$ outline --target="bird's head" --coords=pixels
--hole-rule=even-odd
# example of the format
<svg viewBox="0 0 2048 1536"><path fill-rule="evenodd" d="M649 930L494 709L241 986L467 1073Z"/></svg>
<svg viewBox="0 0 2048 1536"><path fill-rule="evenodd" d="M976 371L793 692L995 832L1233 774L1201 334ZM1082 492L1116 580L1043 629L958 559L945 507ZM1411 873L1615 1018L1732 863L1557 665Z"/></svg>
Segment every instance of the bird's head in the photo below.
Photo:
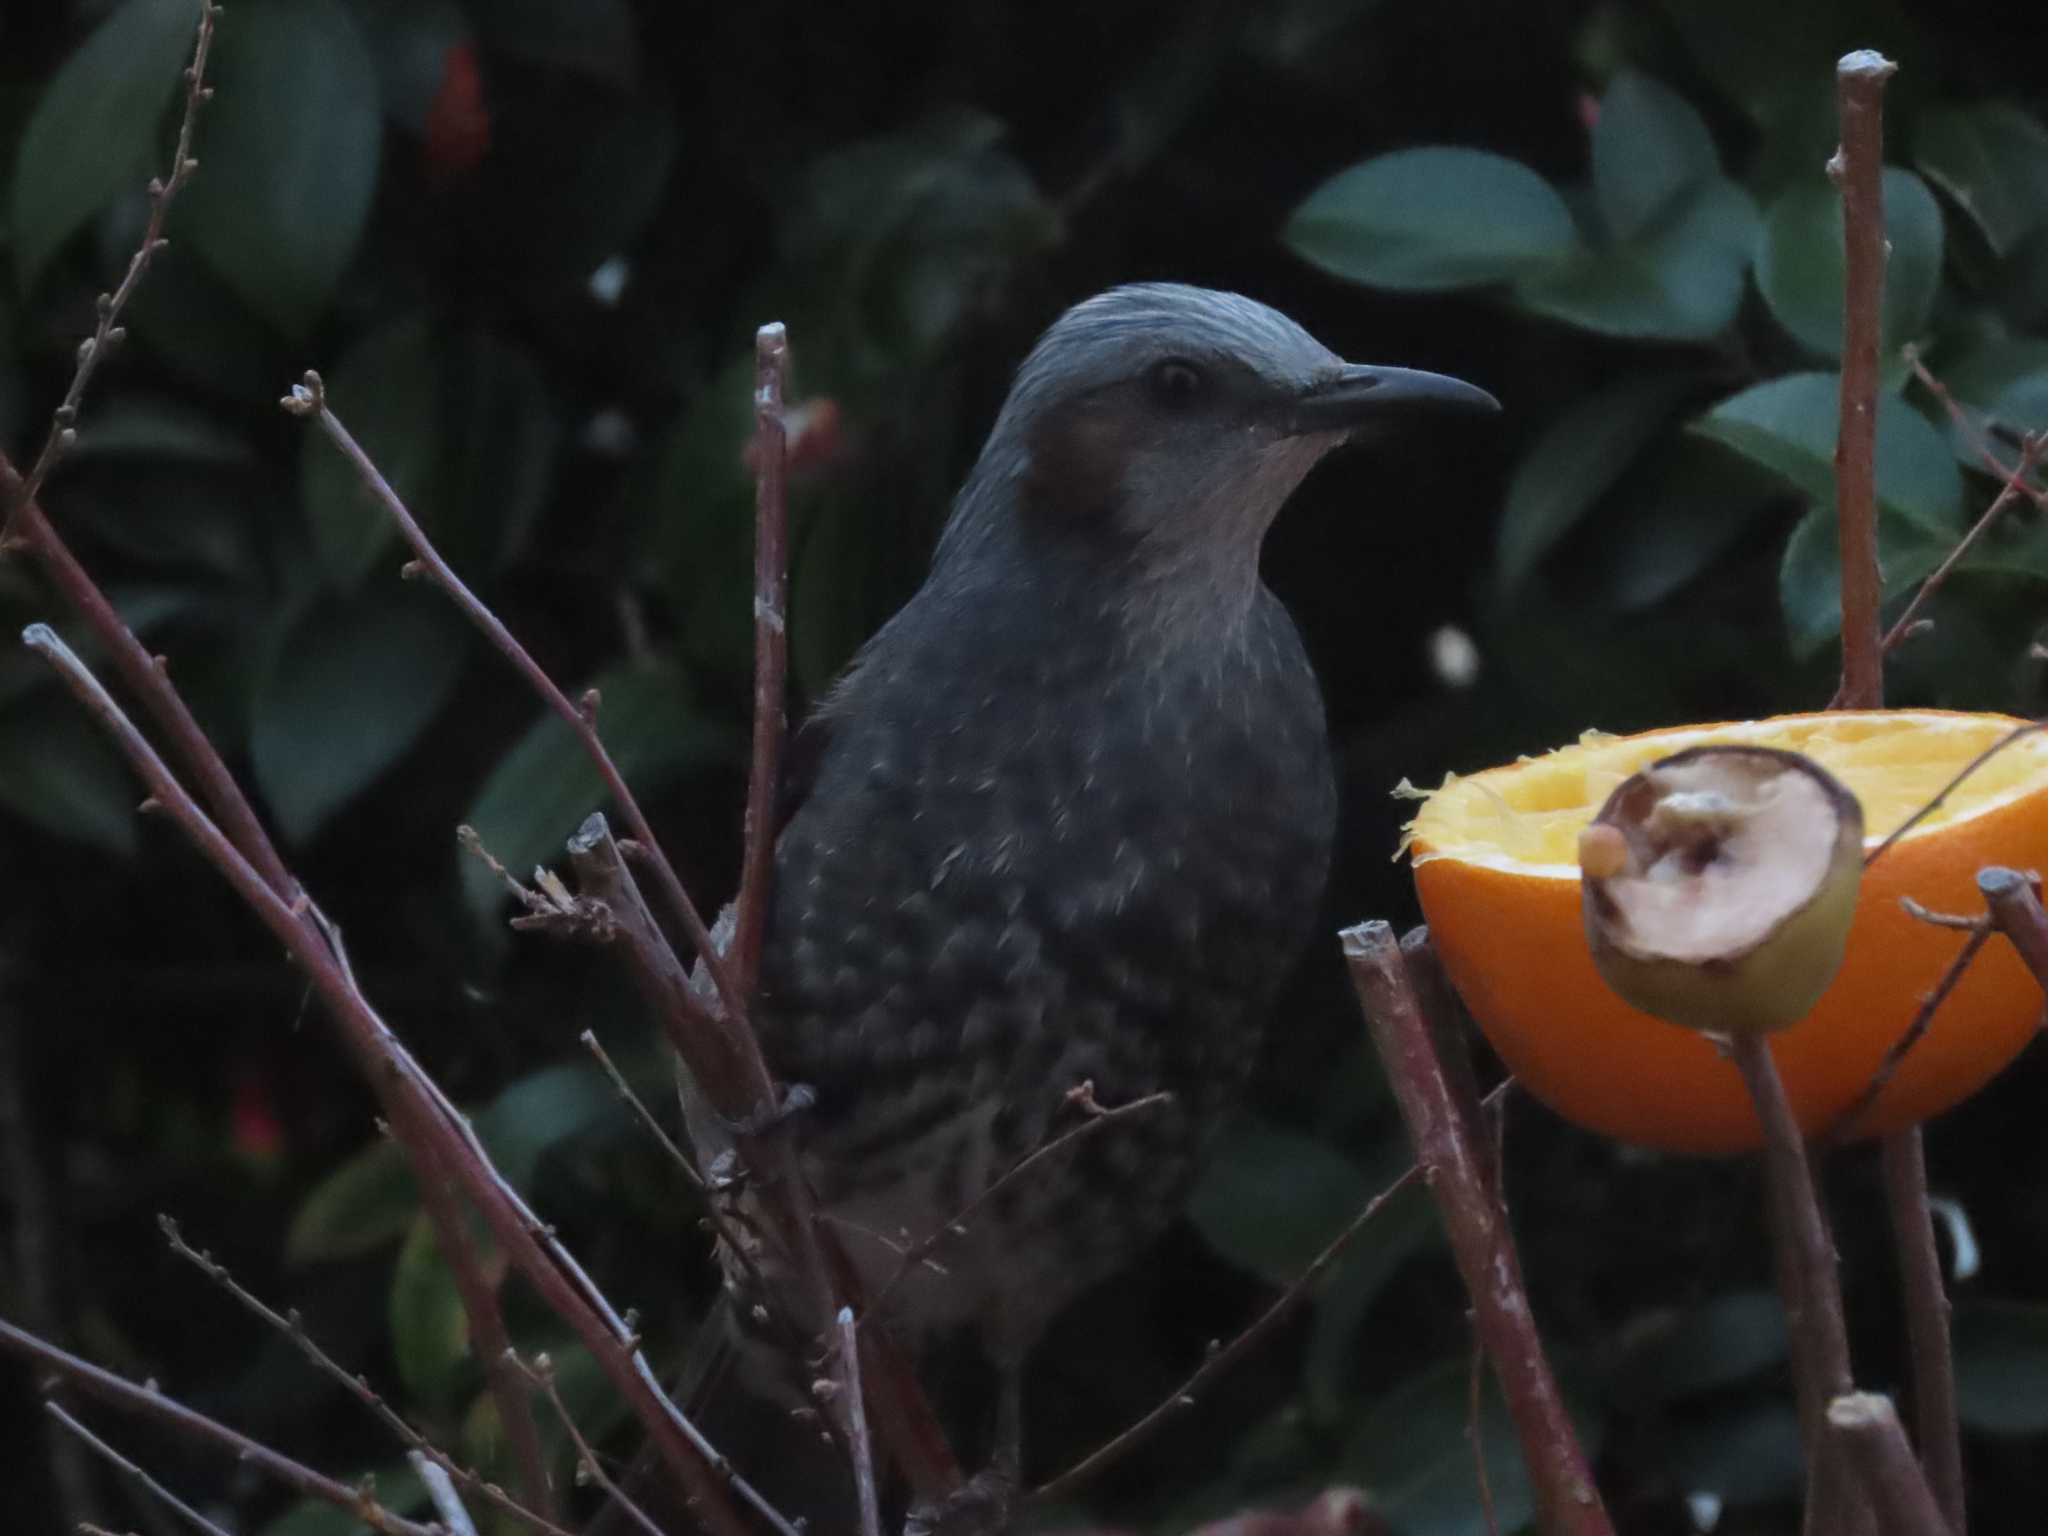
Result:
<svg viewBox="0 0 2048 1536"><path fill-rule="evenodd" d="M1071 308L1046 332L1023 364L941 546L941 562L1017 535L1036 547L1113 556L1143 571L1254 577L1260 541L1287 497L1323 455L1370 424L1418 409L1497 410L1492 396L1455 378L1413 370L1346 363L1279 311L1239 295L1174 284L1120 286Z"/></svg>

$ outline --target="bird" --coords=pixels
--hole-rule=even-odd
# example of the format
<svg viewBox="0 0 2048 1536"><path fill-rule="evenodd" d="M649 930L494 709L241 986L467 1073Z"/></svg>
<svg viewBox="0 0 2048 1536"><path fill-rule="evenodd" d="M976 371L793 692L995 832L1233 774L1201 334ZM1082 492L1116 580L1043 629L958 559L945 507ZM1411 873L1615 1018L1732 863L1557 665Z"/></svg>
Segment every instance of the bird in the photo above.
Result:
<svg viewBox="0 0 2048 1536"><path fill-rule="evenodd" d="M789 1128L818 1204L869 1297L886 1292L886 1324L913 1342L967 1328L976 1335L1001 1384L995 1462L1014 1480L1021 1455L1021 1373L1029 1349L1069 1299L1134 1256L1170 1222L1255 1062L1267 1013L1311 936L1331 857L1338 805L1324 702L1295 624L1258 573L1262 539L1313 466L1366 425L1419 410L1497 411L1486 392L1443 374L1347 363L1276 309L1240 295L1172 283L1118 286L1067 309L1029 352L941 532L926 581L860 651L793 740L790 808L778 839L754 1024L777 1080L805 1090ZM1061 1143L1073 1126L1107 1114L1111 1122Z"/></svg>

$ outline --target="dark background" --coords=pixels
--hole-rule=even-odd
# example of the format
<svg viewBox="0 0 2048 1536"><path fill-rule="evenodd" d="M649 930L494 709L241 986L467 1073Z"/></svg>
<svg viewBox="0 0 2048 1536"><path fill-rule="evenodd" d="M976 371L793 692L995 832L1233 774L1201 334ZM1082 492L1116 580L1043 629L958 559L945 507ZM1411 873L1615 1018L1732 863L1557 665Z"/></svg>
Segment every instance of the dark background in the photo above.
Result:
<svg viewBox="0 0 2048 1536"><path fill-rule="evenodd" d="M1660 81L1704 123L1722 167L1762 207L1819 175L1834 56L1869 43L1897 58L1891 161L1923 170L1944 214L1915 334L1960 369L2048 342L2048 183L2022 187L2005 226L1960 209L1921 123L1995 100L2043 116L2039 7L1303 1L1270 5L626 5L547 0L242 0L228 9L197 178L45 504L172 669L339 922L365 985L619 1302L678 1354L709 1285L687 1206L573 1043L590 1026L658 1084L643 1016L602 957L507 936L450 831L470 819L516 870L547 856L599 796L522 685L398 566L333 455L273 402L309 365L461 566L559 680L604 683L607 726L701 904L723 901L736 868L748 675L747 358L760 321L790 323L798 398L824 411L798 451L793 632L799 695L811 695L910 589L1019 356L1062 307L1117 281L1167 278L1241 290L1282 308L1347 357L1456 372L1502 398L1500 423L1405 429L1320 469L1269 539L1266 576L1303 625L1342 752L1345 830L1326 923L1416 917L1388 790L1606 730L1817 707L1832 689L1832 644L1787 619L1780 559L1814 487L1681 430L1717 402L1775 376L1825 367L1742 256L1740 296L1709 326L1565 318L1498 282L1432 292L1361 284L1303 259L1281 233L1303 198L1346 167L1412 145L1459 144L1521 162L1558 187L1592 238L1590 126L1623 79ZM208 868L153 819L69 705L25 663L0 664L0 1310L317 1462L407 1497L397 1447L164 1246L152 1218L164 1210L443 1439L490 1459L447 1285L347 1068L294 974ZM1508 1115L1507 1172L1539 1317L1597 1440L1602 1485L1627 1532L1687 1531L1687 1493L1714 1492L1725 1531L1791 1529L1791 1402L1750 1171L1616 1149L1522 1101ZM1033 1469L1050 1473L1152 1403L1405 1160L1335 960L1321 944L1276 1022L1255 1110L1230 1132L1190 1223L1070 1315L1041 1352L1031 1396ZM1098 1491L1102 1517L1161 1529L1344 1480L1374 1487L1406 1532L1479 1530L1465 1431L1464 1302L1424 1207L1401 1203L1300 1322ZM76 341L140 231L192 8L174 0L0 11L0 444L23 465L41 443ZM1930 1132L1934 1186L1967 1212L1982 1267L1956 1290L1976 1529L2037 1531L2048 1508L2048 1162L2038 1050ZM2039 712L2040 530L2024 527L1950 591L1892 674L1893 701ZM1580 471L1591 489L1511 582L1499 568L1502 513L1542 436L1598 390L1668 389L1667 414ZM6 1529L55 1532L65 1510L147 1530L156 1517L42 1450L33 1382L0 1367ZM1870 1155L1829 1166L1862 1374L1899 1384L1894 1288ZM120 1424L174 1486L247 1530L282 1509L250 1473ZM514 1310L522 1341L553 1348L593 1429L623 1426L547 1318ZM0 563L0 619L64 621L31 569ZM1527 1514L1504 1428L1488 1410L1487 1452L1504 1529ZM1430 659L1444 625L1477 646L1477 680L1451 682ZM2036 386L2009 366L1972 405Z"/></svg>

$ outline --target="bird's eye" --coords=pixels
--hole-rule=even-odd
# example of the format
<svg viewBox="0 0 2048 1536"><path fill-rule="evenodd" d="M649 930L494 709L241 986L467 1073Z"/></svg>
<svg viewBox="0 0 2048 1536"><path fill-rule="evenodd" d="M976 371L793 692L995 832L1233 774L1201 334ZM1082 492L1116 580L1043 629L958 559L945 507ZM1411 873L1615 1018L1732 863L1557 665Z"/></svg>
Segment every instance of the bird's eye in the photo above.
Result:
<svg viewBox="0 0 2048 1536"><path fill-rule="evenodd" d="M1205 392L1207 382L1204 374L1196 365L1183 359L1169 358L1154 365L1149 374L1150 389L1156 399L1169 409L1184 410L1197 402Z"/></svg>

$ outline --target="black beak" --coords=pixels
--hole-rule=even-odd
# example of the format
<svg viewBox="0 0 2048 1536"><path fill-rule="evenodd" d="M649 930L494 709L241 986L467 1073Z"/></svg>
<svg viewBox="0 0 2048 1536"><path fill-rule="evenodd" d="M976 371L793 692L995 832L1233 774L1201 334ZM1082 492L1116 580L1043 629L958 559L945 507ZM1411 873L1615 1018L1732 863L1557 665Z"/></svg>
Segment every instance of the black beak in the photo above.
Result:
<svg viewBox="0 0 2048 1536"><path fill-rule="evenodd" d="M1432 409L1460 412L1499 412L1499 402L1489 393L1454 377L1416 370L1362 365L1348 365L1305 390L1286 411L1286 430L1292 435L1350 431L1381 415L1413 409Z"/></svg>

